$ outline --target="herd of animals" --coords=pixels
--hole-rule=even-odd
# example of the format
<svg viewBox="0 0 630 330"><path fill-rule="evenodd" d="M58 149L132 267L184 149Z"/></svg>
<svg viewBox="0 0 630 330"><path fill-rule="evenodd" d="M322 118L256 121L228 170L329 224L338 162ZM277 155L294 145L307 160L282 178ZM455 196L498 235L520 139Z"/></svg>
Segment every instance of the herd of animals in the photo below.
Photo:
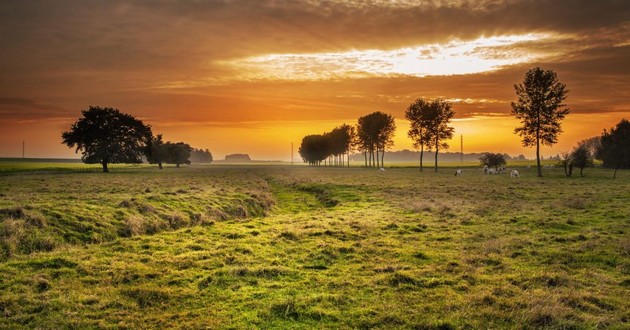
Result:
<svg viewBox="0 0 630 330"><path fill-rule="evenodd" d="M484 174L500 174L505 172L506 170L504 166L500 166L495 169L496 168L491 168L486 165L485 164L483 170ZM510 177L513 178L519 178L520 176L518 170L512 170L510 173ZM455 172L455 176L459 176L463 175L463 170L458 168ZM382 166L379 170L382 172L386 171L385 170Z"/></svg>
<svg viewBox="0 0 630 330"><path fill-rule="evenodd" d="M492 168L487 166L486 164L483 169L484 174L500 174L505 172L506 170L504 166L500 166L496 168ZM513 178L519 178L520 176L518 170L512 170L510 173L510 177ZM458 168L455 172L455 176L459 176L463 175L463 170Z"/></svg>

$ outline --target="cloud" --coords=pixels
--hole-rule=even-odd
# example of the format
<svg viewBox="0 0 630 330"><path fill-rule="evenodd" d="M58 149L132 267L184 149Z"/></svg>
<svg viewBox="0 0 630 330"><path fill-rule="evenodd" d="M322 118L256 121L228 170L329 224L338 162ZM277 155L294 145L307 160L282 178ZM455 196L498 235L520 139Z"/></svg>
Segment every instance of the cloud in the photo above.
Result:
<svg viewBox="0 0 630 330"><path fill-rule="evenodd" d="M185 1L174 0L136 1L71 1L37 2L8 0L0 2L0 39L4 45L0 57L0 89L7 98L30 100L30 104L0 104L0 113L11 118L77 117L79 110L91 104L115 107L151 120L240 122L248 121L339 119L351 118L376 110L392 111L399 118L409 102L418 97L482 100L496 100L492 102L462 102L455 105L459 118L481 113L509 113L509 103L514 97L513 84L521 81L526 70L536 65L556 70L571 91L568 102L574 113L629 111L626 105L630 82L627 62L630 24L630 2L614 0L593 1L589 0L385 1L273 1L251 0ZM303 57L324 53L330 54L376 50L385 53L417 47L427 59L440 56L440 48L429 46L503 35L545 35L549 37L474 51L485 58L497 60L528 52L551 55L477 74L416 77L402 75L355 77L305 82L239 81L233 77L241 72L216 63L277 54L292 54ZM344 59L359 67L366 58ZM318 66L307 72L330 70Z"/></svg>
<svg viewBox="0 0 630 330"><path fill-rule="evenodd" d="M0 97L0 117L3 121L10 120L28 121L37 120L63 119L67 118L67 112L64 108L59 106L41 103L35 100L22 98L4 97Z"/></svg>

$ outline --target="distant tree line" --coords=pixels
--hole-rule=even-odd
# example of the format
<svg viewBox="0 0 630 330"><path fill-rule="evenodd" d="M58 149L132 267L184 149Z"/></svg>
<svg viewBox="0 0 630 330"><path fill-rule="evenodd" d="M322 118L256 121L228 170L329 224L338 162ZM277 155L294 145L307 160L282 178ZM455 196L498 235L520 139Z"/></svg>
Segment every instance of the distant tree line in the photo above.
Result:
<svg viewBox="0 0 630 330"><path fill-rule="evenodd" d="M317 135L309 135L304 137L298 151L303 160L310 165L315 166L325 165L336 166L343 166L347 163L349 167L349 154L355 142L355 129L351 126L344 124L328 132Z"/></svg>
<svg viewBox="0 0 630 330"><path fill-rule="evenodd" d="M75 152L82 152L82 162L87 163L102 164L103 172L109 172L108 165L114 163L143 163L143 155L150 163L155 164L162 170L164 163L174 164L178 167L182 164L190 164L192 155L204 162L212 162L212 154L207 150L196 150L186 143L182 142L164 142L161 134L154 137L150 125L145 125L142 121L111 107L103 107L91 106L86 110L82 110L82 117L73 123L70 130L62 133L62 143L71 148L76 148Z"/></svg>

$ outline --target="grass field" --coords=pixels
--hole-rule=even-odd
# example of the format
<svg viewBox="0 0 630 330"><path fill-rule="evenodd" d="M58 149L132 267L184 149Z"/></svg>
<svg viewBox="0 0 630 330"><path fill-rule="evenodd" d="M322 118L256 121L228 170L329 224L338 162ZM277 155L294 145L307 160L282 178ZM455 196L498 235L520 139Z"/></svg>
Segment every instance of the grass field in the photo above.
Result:
<svg viewBox="0 0 630 330"><path fill-rule="evenodd" d="M587 169L584 177L565 178L561 169L547 169L544 178L536 178L534 168L520 167L521 179L510 179L509 175L483 175L480 168L465 168L463 177L454 177L452 168L419 172L417 168L388 168L385 172L360 168L312 168L304 166L193 166L160 170L145 166L119 167L108 174L77 170L69 165L62 170L30 171L20 164L0 172L0 328L347 328L457 329L462 328L630 328L630 173L621 170L613 181L611 170Z"/></svg>

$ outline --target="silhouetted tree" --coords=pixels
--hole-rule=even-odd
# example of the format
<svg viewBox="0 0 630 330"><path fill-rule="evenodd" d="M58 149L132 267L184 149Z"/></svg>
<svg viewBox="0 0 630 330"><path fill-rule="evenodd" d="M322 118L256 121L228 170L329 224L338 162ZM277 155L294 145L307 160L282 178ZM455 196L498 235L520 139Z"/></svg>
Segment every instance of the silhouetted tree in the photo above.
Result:
<svg viewBox="0 0 630 330"><path fill-rule="evenodd" d="M572 152L570 157L572 165L576 167L580 168L580 176L584 177L583 176L583 170L585 167L589 167L593 165L593 159L591 154L586 144L579 144Z"/></svg>
<svg viewBox="0 0 630 330"><path fill-rule="evenodd" d="M542 178L542 172L540 158L540 144L551 146L557 142L557 137L562 131L560 122L570 112L562 102L566 99L566 86L558 81L556 73L551 70L546 70L536 67L528 71L522 84L514 85L518 98L518 102L511 102L512 114L521 121L522 126L516 128L514 132L523 138L522 142L525 147L536 146L536 155L538 176Z"/></svg>
<svg viewBox="0 0 630 330"><path fill-rule="evenodd" d="M503 154L497 153L491 153L487 152L483 156L479 158L481 164L490 167L494 167L497 171L499 166L506 165L506 160Z"/></svg>
<svg viewBox="0 0 630 330"><path fill-rule="evenodd" d="M147 149L146 155L147 159L150 164L158 164L159 169L163 169L163 163L166 155L166 151L164 145L163 139L162 138L162 134L160 134L155 137L152 137L148 144Z"/></svg>
<svg viewBox="0 0 630 330"><path fill-rule="evenodd" d="M428 115L428 125L427 127L430 132L429 134L431 138L429 144L435 151L435 172L438 172L438 154L440 149L448 149L449 145L445 141L453 137L454 128L449 125L451 120L454 116L455 113L452 109L452 104L441 99L438 99L433 102Z"/></svg>
<svg viewBox="0 0 630 330"><path fill-rule="evenodd" d="M208 149L203 150L201 149L195 149L193 148L191 152L190 162L195 163L210 163L213 161L213 157L211 153Z"/></svg>
<svg viewBox="0 0 630 330"><path fill-rule="evenodd" d="M383 166L385 150L393 145L393 136L395 132L395 123L394 116L378 111L359 118L357 125L357 136L359 148L369 155L369 165L377 167ZM380 166L379 163L379 153L380 155ZM368 162L366 157L366 167Z"/></svg>
<svg viewBox="0 0 630 330"><path fill-rule="evenodd" d="M117 109L108 107L104 108L90 106L88 110L82 110L83 117L78 119L72 126L70 130L62 133L62 143L71 148L77 147L75 152L82 151L82 162L92 164L101 163L104 172L108 172L108 163L140 163L152 136L151 127L130 115L122 113Z"/></svg>
<svg viewBox="0 0 630 330"><path fill-rule="evenodd" d="M164 161L165 163L174 164L179 168L181 164L189 164L191 163L189 159L191 155L192 148L187 144L182 142L173 143L172 141L164 143L165 154Z"/></svg>
<svg viewBox="0 0 630 330"><path fill-rule="evenodd" d="M423 155L425 146L429 147L428 151L430 151L430 147L432 143L432 135L433 131L429 129L431 122L431 116L434 111L433 108L439 105L435 102L429 102L420 98L415 100L412 104L410 104L405 113L405 118L410 121L410 129L408 132L408 136L414 141L413 145L416 149L420 148L420 171L423 171Z"/></svg>
<svg viewBox="0 0 630 330"><path fill-rule="evenodd" d="M615 169L613 177L616 178L617 169L630 167L630 122L623 118L616 126L608 131L604 130L601 136L600 145L596 153L596 158L602 160L605 167L611 168Z"/></svg>
<svg viewBox="0 0 630 330"><path fill-rule="evenodd" d="M565 176L569 177L572 176L573 166L573 164L572 153L565 152L561 154L559 162L560 163L558 164L564 168Z"/></svg>
<svg viewBox="0 0 630 330"><path fill-rule="evenodd" d="M336 157L336 161L335 161L337 165L344 166L344 155L346 155L348 159L348 167L349 165L349 154L353 145L355 133L354 127L344 124L338 127L337 127L330 132L329 138L331 139L330 143L331 147L331 154Z"/></svg>
<svg viewBox="0 0 630 330"><path fill-rule="evenodd" d="M323 135L309 135L304 137L298 151L303 160L311 166L320 165L322 161L328 157L327 149L328 149L329 140Z"/></svg>

